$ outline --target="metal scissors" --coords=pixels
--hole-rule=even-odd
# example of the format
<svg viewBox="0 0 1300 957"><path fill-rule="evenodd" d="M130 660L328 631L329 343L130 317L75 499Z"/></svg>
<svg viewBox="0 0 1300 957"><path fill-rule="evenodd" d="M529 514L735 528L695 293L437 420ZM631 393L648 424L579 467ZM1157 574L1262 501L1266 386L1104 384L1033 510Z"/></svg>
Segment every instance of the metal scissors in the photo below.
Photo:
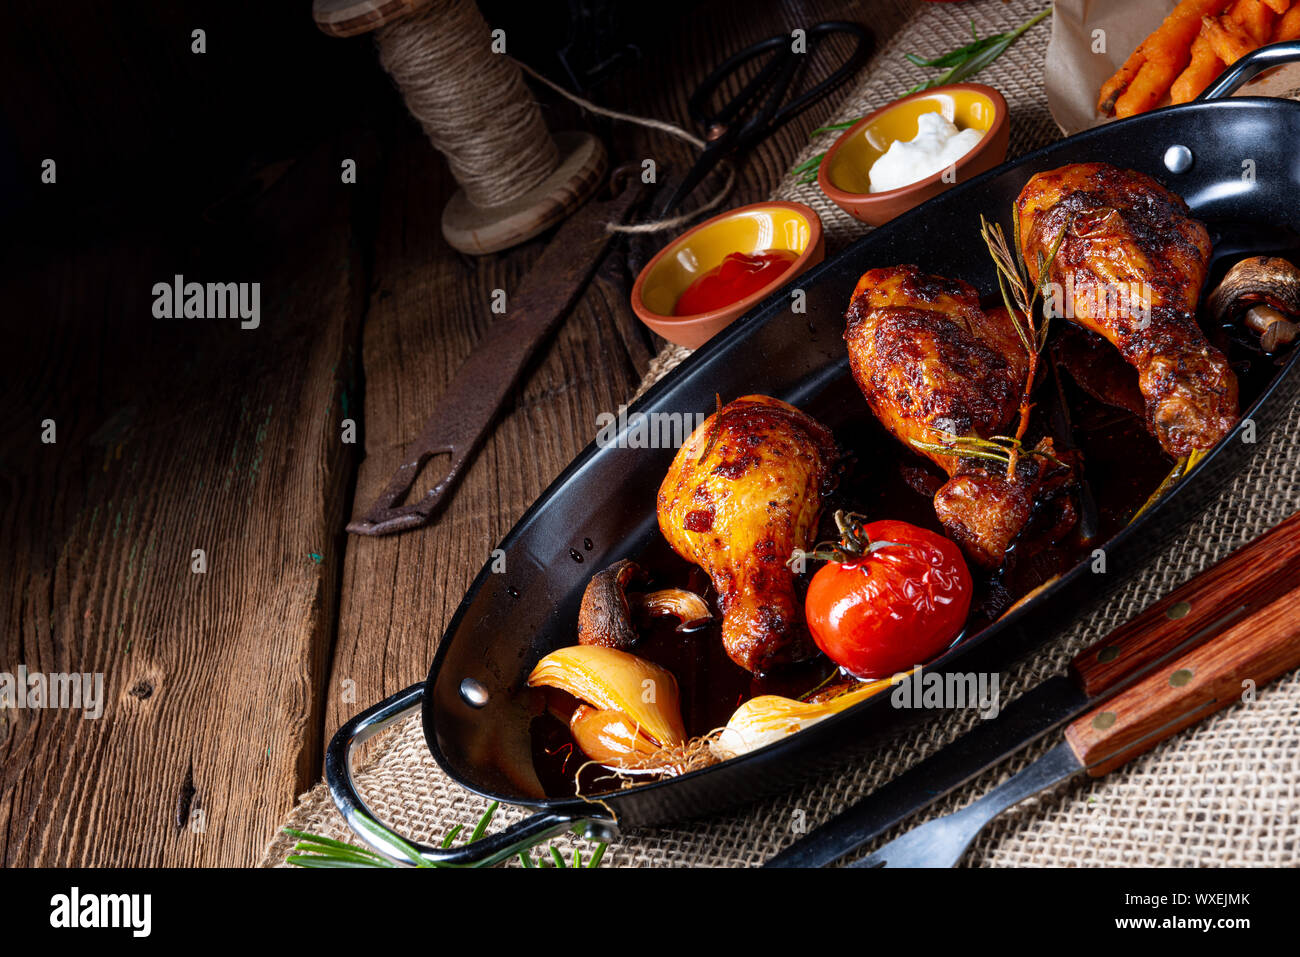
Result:
<svg viewBox="0 0 1300 957"><path fill-rule="evenodd" d="M706 144L699 158L684 178L677 184L662 208L662 213L672 212L725 156L753 147L812 104L825 97L847 80L864 63L871 45L871 33L856 22L826 21L808 28L805 33L806 51L795 52L792 34L783 34L761 41L728 58L703 80L688 102L691 117L705 132ZM832 74L812 88L783 103L797 76L822 40L833 34L848 34L857 40L853 52ZM771 57L735 97L713 114L709 108L718 89L744 65L770 52Z"/></svg>

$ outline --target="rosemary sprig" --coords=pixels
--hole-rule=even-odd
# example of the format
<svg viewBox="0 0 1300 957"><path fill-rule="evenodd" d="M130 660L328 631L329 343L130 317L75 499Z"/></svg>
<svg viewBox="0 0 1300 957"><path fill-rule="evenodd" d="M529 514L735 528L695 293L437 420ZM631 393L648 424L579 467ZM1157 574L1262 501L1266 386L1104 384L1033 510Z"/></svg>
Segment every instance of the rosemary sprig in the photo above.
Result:
<svg viewBox="0 0 1300 957"><path fill-rule="evenodd" d="M970 22L971 30L974 41L971 43L930 59L926 59L911 53L905 53L904 58L914 65L922 67L939 68L950 68L962 64L978 53L1004 39L1004 34L994 34L984 38L979 37L972 18Z"/></svg>
<svg viewBox="0 0 1300 957"><path fill-rule="evenodd" d="M305 868L394 868L409 865L420 868L449 866L425 860L414 846L372 819L358 818L358 826L374 836L383 838L397 846L402 853L403 860L395 861L369 848L287 828L283 831L298 840L293 849L304 853L287 856L286 863ZM500 805L494 800L480 818L465 843L470 844L483 838ZM572 867L597 867L602 859L607 845L603 842L598 844L588 863L583 866L579 850L575 848ZM458 824L441 840L441 847L449 848L464 827ZM525 867L534 867L530 849L519 851L519 858ZM559 868L568 866L552 844L547 848ZM542 857L540 866L552 866L550 861Z"/></svg>
<svg viewBox="0 0 1300 957"><path fill-rule="evenodd" d="M1013 446L1009 450L1006 464L1008 481L1013 477L1033 406L1032 393L1036 383L1039 357L1046 346L1051 316L1049 311L1043 310L1041 326L1036 320L1037 304L1061 245L1072 224L1072 218L1064 224L1046 255L1039 249L1036 260L1037 279L1031 281L1023 255L1018 213L1012 207L1013 241L1009 249L1002 225L988 222L981 213L981 233L995 265L1001 297L1027 356L1027 367Z"/></svg>
<svg viewBox="0 0 1300 957"><path fill-rule="evenodd" d="M1015 29L981 38L978 35L972 18L971 23L973 42L928 60L907 52L903 57L915 66L945 70L941 74L919 83L908 89L905 96L938 86L964 81L978 73L997 59L1028 30L1044 19L1052 10L1051 5ZM823 151L796 165L789 171L803 184L815 183L818 168L824 155ZM829 132L840 132L853 126L857 119L816 128L810 134L810 139Z"/></svg>
<svg viewBox="0 0 1300 957"><path fill-rule="evenodd" d="M716 406L707 440L703 449L696 461L703 462L711 453L721 433L722 420L720 415L723 406L719 394L715 392L715 402Z"/></svg>
<svg viewBox="0 0 1300 957"><path fill-rule="evenodd" d="M1012 456L1026 453L1021 439L1011 436L995 435L986 439L975 435L960 436L954 433L941 432L943 440L940 444L914 439L908 441L913 447L934 454L988 459L1009 466L1013 460ZM1060 460L1041 448L1036 447L1027 453L1040 456L1057 465L1065 465Z"/></svg>
<svg viewBox="0 0 1300 957"><path fill-rule="evenodd" d="M1013 477L1017 461L1022 454L1037 454L1059 465L1059 460L1041 448L1024 450L1023 443L1033 405L1031 398L1037 375L1038 360L1046 345L1051 315L1044 309L1041 326L1035 319L1036 308L1049 272L1072 221L1065 223L1046 256L1040 250L1037 257L1037 279L1031 281L1023 258L1018 216L1012 208L1013 239L1010 245L1000 224L990 222L981 214L980 233L995 264L1000 294L1013 326L1026 353L1027 369L1014 436L996 435L985 438L975 435L964 436L943 432L943 443L934 443L912 438L909 443L919 450L938 455L954 455L994 461L1005 466L1008 480Z"/></svg>
<svg viewBox="0 0 1300 957"><path fill-rule="evenodd" d="M975 435L961 436L954 433L942 432L944 442L936 443L913 439L909 442L914 448L937 455L953 455L991 460L1006 465L1010 462L1012 450L1020 451L1021 441L1013 437L1003 436L993 436L987 439Z"/></svg>
<svg viewBox="0 0 1300 957"><path fill-rule="evenodd" d="M910 55L906 58L915 65L930 67L949 67L946 72L914 86L907 91L909 95L926 89L963 81L979 72L993 62L1023 34L1045 18L1052 11L1050 6L1013 30L981 39L975 32L973 19L971 25L974 42L930 61L923 61Z"/></svg>

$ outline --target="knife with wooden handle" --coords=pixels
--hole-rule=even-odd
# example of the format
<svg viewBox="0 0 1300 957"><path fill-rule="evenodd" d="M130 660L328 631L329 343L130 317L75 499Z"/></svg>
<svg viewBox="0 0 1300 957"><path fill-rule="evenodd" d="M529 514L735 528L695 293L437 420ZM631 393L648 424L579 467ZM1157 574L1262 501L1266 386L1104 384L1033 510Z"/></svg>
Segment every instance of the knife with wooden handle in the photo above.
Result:
<svg viewBox="0 0 1300 957"><path fill-rule="evenodd" d="M767 862L768 867L823 867L848 854L1050 733L1084 714L1169 661L1201 645L1269 605L1274 600L1300 586L1300 512L1190 580L1075 657L1067 675L1050 678L1006 707L997 718L988 720L853 805Z"/></svg>
<svg viewBox="0 0 1300 957"><path fill-rule="evenodd" d="M1254 691L1300 665L1300 588L1293 589L1235 624L1213 640L1165 664L1066 727L1065 740L1089 776L1101 777L1186 727L1231 704L1252 698Z"/></svg>
<svg viewBox="0 0 1300 957"><path fill-rule="evenodd" d="M1068 725L1063 742L961 811L926 822L878 849L853 867L946 867L956 865L980 831L999 814L1028 797L1082 773L1099 778L1189 726L1234 703L1252 700L1255 689L1300 666L1300 590L1298 586L1230 627L1210 641L1162 665Z"/></svg>

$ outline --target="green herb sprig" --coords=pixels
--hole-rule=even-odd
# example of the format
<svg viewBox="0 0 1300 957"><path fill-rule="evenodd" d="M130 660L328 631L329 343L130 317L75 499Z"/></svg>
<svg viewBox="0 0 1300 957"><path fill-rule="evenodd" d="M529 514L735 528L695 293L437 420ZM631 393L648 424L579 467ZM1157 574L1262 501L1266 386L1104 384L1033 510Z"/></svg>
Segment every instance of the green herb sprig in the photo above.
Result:
<svg viewBox="0 0 1300 957"><path fill-rule="evenodd" d="M1039 250L1036 259L1037 280L1031 280L1023 255L1018 211L1012 206L1013 237L1010 245L1000 224L990 222L981 214L980 234L995 265L1001 298L1026 354L1027 367L1014 436L996 435L986 438L943 433L943 444L913 439L909 442L917 449L933 454L952 455L990 460L1005 466L1008 480L1013 477L1019 456L1026 453L1039 455L1059 465L1059 460L1043 449L1024 450L1023 443L1033 406L1032 393L1036 383L1039 358L1047 343L1051 314L1044 308L1041 325L1035 318L1043 289L1063 241L1073 222L1072 218L1063 226L1046 254Z"/></svg>
<svg viewBox="0 0 1300 957"><path fill-rule="evenodd" d="M944 73L911 87L908 91L909 95L929 88L960 82L976 74L1000 57L1019 37L1046 17L1052 11L1050 6L1013 30L983 38L979 38L972 18L971 27L974 42L927 61L912 54L904 54L907 60L917 66L946 69Z"/></svg>
<svg viewBox="0 0 1300 957"><path fill-rule="evenodd" d="M971 19L973 42L928 60L912 53L903 55L911 64L925 68L940 69L945 71L909 88L905 96L938 86L961 82L977 74L997 59L1028 30L1043 20L1052 11L1050 6L1015 29L980 38ZM789 171L803 184L816 182L817 170L825 154L823 151L796 165ZM840 123L830 124L817 128L810 133L810 140L825 133L845 131L859 120L850 120Z"/></svg>
<svg viewBox="0 0 1300 957"><path fill-rule="evenodd" d="M396 861L369 848L287 828L283 831L297 840L293 850L303 852L287 856L286 863L305 868L395 868L407 865L422 868L444 867L451 866L426 860L413 845L372 819L360 817L357 825L375 837L383 839L400 849L404 860ZM593 868L599 866L608 845L601 841L585 865L578 849L574 849L571 865L552 844L545 851L537 850L537 861L532 860L535 846L519 852L518 857L523 867ZM464 843L471 844L482 838L500 806L498 801L493 801L481 817ZM463 825L455 825L441 841L441 848L450 848L463 829Z"/></svg>
<svg viewBox="0 0 1300 957"><path fill-rule="evenodd" d="M934 454L985 459L997 462L1004 466L1010 463L1012 450L1021 451L1021 441L1011 436L994 435L986 439L973 435L962 436L955 433L941 432L944 442L936 443L915 439L910 440L910 444L917 449Z"/></svg>

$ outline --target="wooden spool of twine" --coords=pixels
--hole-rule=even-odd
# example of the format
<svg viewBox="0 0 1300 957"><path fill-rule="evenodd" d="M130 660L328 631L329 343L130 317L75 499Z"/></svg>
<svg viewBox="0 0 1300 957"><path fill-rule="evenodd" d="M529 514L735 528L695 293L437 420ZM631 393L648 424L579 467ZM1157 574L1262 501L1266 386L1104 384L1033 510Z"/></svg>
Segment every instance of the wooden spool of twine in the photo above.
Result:
<svg viewBox="0 0 1300 957"><path fill-rule="evenodd" d="M331 36L348 37L374 31L381 64L399 87L407 107L446 159L460 188L443 209L442 232L453 248L477 255L504 249L534 237L561 220L585 201L601 183L606 163L604 149L595 137L578 131L551 135L516 63L505 54L493 51L491 30L472 0L313 0L313 16L320 29Z"/></svg>

